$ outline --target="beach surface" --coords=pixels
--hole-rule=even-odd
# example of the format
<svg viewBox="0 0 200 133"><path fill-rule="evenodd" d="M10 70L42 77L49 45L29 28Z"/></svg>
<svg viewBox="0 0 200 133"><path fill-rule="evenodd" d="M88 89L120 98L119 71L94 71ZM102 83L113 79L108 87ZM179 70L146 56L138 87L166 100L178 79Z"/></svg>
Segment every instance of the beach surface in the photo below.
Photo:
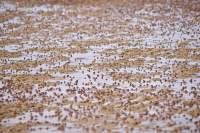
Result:
<svg viewBox="0 0 200 133"><path fill-rule="evenodd" d="M84 133L126 133L183 132L200 133L200 1L196 0L163 0L159 1L135 0L114 0L108 1L88 0L84 1L78 0L45 0L41 1L33 0L28 1L24 0L0 0L0 133Z"/></svg>

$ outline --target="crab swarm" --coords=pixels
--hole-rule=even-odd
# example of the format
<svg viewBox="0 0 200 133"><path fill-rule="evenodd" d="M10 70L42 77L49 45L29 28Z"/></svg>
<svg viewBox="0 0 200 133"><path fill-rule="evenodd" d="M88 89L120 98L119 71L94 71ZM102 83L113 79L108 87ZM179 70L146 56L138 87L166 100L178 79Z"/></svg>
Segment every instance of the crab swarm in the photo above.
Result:
<svg viewBox="0 0 200 133"><path fill-rule="evenodd" d="M200 2L196 0L185 1L181 0L167 1L119 1L115 0L103 3L96 1L83 3L79 2L47 1L40 2L33 0L29 2L16 0L0 0L0 133L43 133L82 132L91 133L114 132L118 133L135 132L200 132Z"/></svg>

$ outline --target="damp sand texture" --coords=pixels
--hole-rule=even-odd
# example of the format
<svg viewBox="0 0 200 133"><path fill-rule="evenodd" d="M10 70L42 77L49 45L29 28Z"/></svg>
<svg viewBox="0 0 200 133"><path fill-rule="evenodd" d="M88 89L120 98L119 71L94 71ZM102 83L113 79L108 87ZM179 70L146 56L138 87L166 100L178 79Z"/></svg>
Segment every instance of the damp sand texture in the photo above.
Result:
<svg viewBox="0 0 200 133"><path fill-rule="evenodd" d="M0 133L112 133L128 133L183 132L200 133L200 1L196 0L158 0L154 1L140 0L112 0L108 1L104 0L37 0L0 0Z"/></svg>

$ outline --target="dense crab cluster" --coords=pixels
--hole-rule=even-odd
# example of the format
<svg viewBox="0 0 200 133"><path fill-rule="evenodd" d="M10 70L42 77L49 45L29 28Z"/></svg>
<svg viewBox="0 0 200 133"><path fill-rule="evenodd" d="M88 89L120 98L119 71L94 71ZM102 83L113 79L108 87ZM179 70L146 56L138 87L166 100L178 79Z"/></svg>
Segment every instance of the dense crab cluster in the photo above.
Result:
<svg viewBox="0 0 200 133"><path fill-rule="evenodd" d="M200 5L199 1L191 1L188 3L167 1L163 2L128 2L128 4L104 3L104 5L95 3L84 4L36 3L32 4L13 0L14 1L0 1L0 121L0 132L4 133L47 132L139 132L200 132L200 21L198 5Z"/></svg>

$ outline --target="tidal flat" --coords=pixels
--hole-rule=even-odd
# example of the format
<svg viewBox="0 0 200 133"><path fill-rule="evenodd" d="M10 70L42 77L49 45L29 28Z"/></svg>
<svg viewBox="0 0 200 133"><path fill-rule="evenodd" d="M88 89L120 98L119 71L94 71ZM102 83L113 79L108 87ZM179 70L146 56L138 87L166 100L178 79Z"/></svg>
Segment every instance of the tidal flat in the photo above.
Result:
<svg viewBox="0 0 200 133"><path fill-rule="evenodd" d="M0 133L122 133L144 133L169 132L176 133L183 132L200 133L200 1L196 0L160 0L155 1L141 0L112 0L108 1L104 0L44 0L40 1L34 0L0 0Z"/></svg>

